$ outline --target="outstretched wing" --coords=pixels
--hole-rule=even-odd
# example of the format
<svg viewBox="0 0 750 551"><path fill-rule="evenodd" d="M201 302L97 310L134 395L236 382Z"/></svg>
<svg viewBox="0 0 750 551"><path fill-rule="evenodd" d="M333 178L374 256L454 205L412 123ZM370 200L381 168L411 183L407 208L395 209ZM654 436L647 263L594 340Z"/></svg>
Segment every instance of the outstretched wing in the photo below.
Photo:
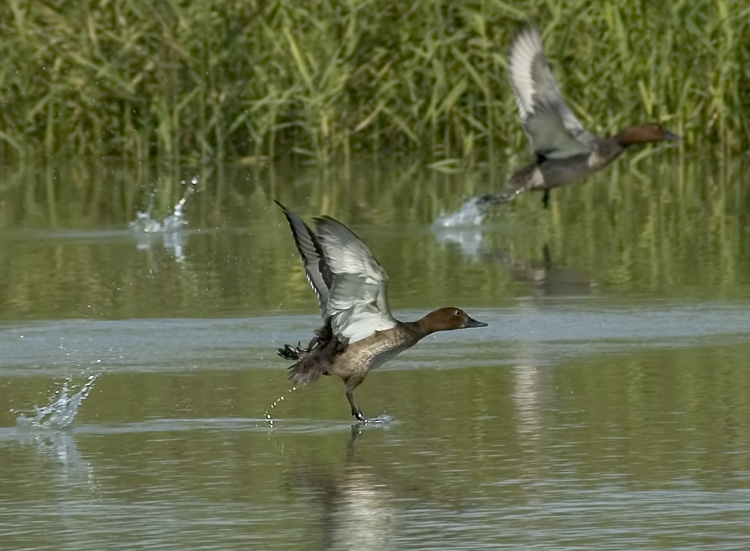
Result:
<svg viewBox="0 0 750 551"><path fill-rule="evenodd" d="M387 299L387 288L388 278L386 272L374 257L368 247L348 228L330 217L315 218L316 228L319 240L333 276L327 307L327 314L332 317L332 327L335 335L342 341L345 337L351 343L367 338L375 332L393 328L397 323L389 309Z"/></svg>
<svg viewBox="0 0 750 551"><path fill-rule="evenodd" d="M535 155L558 159L591 152L597 138L588 132L564 102L560 94L556 81L547 61L538 29L531 25L523 28L516 36L511 45L508 58L508 66L509 76L525 131Z"/></svg>
<svg viewBox="0 0 750 551"><path fill-rule="evenodd" d="M326 318L329 298L333 277L324 253L316 235L312 231L299 217L276 200L275 202L282 210L289 223L299 253L303 261L306 277L317 295L322 315Z"/></svg>

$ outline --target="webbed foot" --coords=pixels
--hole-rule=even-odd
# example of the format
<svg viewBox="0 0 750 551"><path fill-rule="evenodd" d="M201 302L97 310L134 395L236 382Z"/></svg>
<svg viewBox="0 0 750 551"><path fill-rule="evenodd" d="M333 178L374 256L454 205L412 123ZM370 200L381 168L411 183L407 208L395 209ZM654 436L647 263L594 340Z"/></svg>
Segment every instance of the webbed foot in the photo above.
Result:
<svg viewBox="0 0 750 551"><path fill-rule="evenodd" d="M354 399L352 391L347 390L346 393L347 400L349 401L351 408L351 412L354 417L359 421L363 423L367 423L368 419L364 415Z"/></svg>

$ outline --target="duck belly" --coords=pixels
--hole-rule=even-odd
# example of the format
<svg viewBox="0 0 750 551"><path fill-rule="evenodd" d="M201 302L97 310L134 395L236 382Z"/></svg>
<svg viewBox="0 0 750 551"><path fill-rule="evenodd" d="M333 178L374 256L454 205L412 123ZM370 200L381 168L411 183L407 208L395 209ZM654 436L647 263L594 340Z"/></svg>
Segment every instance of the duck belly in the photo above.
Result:
<svg viewBox="0 0 750 551"><path fill-rule="evenodd" d="M591 155L581 155L558 160L554 159L546 161L538 167L542 174L542 184L531 189L549 189L564 186L578 182L586 178L603 167L605 164L597 164L590 163L590 159Z"/></svg>
<svg viewBox="0 0 750 551"><path fill-rule="evenodd" d="M382 365L416 343L412 339L404 338L386 332L377 332L372 336L351 345L336 361L329 373L344 378L356 373L365 374L369 371Z"/></svg>

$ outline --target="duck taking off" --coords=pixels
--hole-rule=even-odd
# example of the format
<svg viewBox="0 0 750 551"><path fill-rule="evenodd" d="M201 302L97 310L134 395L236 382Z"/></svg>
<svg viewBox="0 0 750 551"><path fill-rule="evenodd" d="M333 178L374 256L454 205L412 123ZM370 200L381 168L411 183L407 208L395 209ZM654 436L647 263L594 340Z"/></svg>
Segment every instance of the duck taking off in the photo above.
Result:
<svg viewBox="0 0 750 551"><path fill-rule="evenodd" d="M580 181L605 167L632 145L671 140L682 139L657 123L647 123L628 128L609 138L599 138L588 132L562 99L556 81L547 61L538 29L532 25L525 25L511 43L507 63L510 82L514 92L524 130L528 138L535 160L528 165L516 171L509 180L503 193L486 194L480 197L480 202L484 204L504 203L512 200L524 191L544 191L543 203L547 208L551 189Z"/></svg>
<svg viewBox="0 0 750 551"><path fill-rule="evenodd" d="M440 308L413 322L403 322L394 318L389 308L387 298L387 274L368 248L354 233L341 223L327 216L314 218L316 233L296 215L277 201L288 221L298 250L303 262L306 276L317 296L324 322L306 347L287 345L277 351L280 357L296 362L289 368L289 376L295 385L305 385L314 381L322 375L334 375L343 381L353 417L364 422L368 421L354 400L353 392L364 380L370 370L378 367L434 332L488 326L455 307Z"/></svg>

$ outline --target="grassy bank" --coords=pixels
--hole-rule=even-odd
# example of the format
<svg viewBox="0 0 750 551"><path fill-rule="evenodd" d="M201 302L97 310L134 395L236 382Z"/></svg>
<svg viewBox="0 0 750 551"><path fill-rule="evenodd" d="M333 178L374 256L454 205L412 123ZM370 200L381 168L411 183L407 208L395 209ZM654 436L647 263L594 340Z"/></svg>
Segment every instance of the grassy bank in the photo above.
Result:
<svg viewBox="0 0 750 551"><path fill-rule="evenodd" d="M80 2L7 0L0 5L0 154L5 160L50 158L59 155L112 156L139 161L156 157L192 161L257 161L294 155L324 160L362 154L420 154L430 162L447 159L486 160L525 146L504 69L505 50L518 22L532 16L543 28L547 49L565 96L591 130L605 133L632 122L657 118L688 137L687 146L711 148L724 155L746 149L750 143L750 76L741 68L750 66L750 2L737 0L636 3L624 0L545 2L399 0L277 0L193 2L132 0Z"/></svg>

